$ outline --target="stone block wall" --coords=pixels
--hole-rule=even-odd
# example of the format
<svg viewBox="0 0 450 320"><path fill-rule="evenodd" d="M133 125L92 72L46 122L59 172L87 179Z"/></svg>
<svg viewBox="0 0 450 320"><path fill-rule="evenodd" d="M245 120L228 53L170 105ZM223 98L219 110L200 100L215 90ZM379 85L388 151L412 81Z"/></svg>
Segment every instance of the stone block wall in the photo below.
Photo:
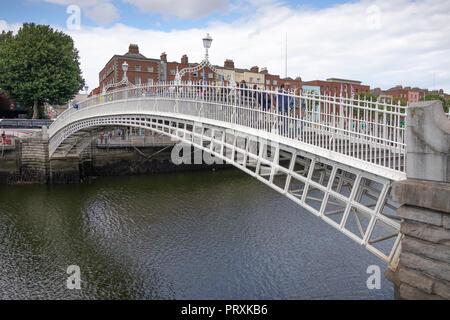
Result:
<svg viewBox="0 0 450 320"><path fill-rule="evenodd" d="M49 162L48 139L44 139L39 135L21 140L20 146L20 174L22 182L43 183L47 183L49 175Z"/></svg>

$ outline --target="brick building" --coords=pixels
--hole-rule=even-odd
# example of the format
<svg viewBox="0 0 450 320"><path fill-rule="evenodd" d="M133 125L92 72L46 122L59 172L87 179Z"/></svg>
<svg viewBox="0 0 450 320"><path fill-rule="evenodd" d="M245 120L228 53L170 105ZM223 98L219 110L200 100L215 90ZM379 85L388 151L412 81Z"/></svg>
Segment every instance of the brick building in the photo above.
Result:
<svg viewBox="0 0 450 320"><path fill-rule="evenodd" d="M180 71L185 68L194 67L199 65L199 63L189 63L188 56L185 54L181 57L180 62L172 61L174 62L167 62L167 57L166 53L162 53L160 58L161 64L161 68L160 79L163 81L174 81L176 76L177 70ZM204 80L203 72L205 72L205 78L207 83L216 81L216 76L214 72L208 67L203 69L196 72L190 73L185 73L181 80L184 81L192 81L196 82Z"/></svg>
<svg viewBox="0 0 450 320"><path fill-rule="evenodd" d="M99 86L101 93L106 85L120 82L123 77L122 63L127 62L128 66L127 77L130 82L134 84L149 83L157 83L160 79L160 60L156 59L147 58L143 55L139 53L138 45L130 44L128 53L121 55L114 55L100 72L99 75Z"/></svg>
<svg viewBox="0 0 450 320"><path fill-rule="evenodd" d="M197 63L190 63L186 54L181 57L180 61L167 61L167 55L164 51L159 59L147 58L139 52L138 44L130 44L128 52L123 55L114 55L99 73L99 85L98 89L101 93L107 85L120 82L123 77L123 71L122 66L125 61L128 65L127 77L129 82L133 84L149 84L166 81L174 81L177 71L190 67L194 67L200 65ZM279 87L282 83L286 84L288 89L294 89L302 86L302 82L300 76L295 79L290 78L280 79L280 75L272 75L268 73L267 68L261 68L261 70L256 66L246 69L235 68L233 60L226 59L223 66L213 66L217 69L224 75L224 79L207 67L196 72L183 74L182 81L203 81L205 78L208 83L225 81L223 83L228 84L232 77L237 82L245 81L249 87L256 85L260 88L275 89Z"/></svg>
<svg viewBox="0 0 450 320"><path fill-rule="evenodd" d="M392 99L403 99L407 101L409 103L416 102L424 98L429 91L427 90L429 89L422 89L415 87L414 88L408 87L403 87L402 85L398 85L396 86L385 91L384 90L384 95L392 97ZM443 91L441 90L440 94L443 94Z"/></svg>
<svg viewBox="0 0 450 320"><path fill-rule="evenodd" d="M370 86L361 84L361 81L342 79L334 78L330 78L325 81L321 80L316 80L305 82L305 84L315 86L320 86L320 93L323 95L333 95L340 96L341 92L341 87L343 96L351 97L352 91L352 87L355 94L362 92L370 92Z"/></svg>

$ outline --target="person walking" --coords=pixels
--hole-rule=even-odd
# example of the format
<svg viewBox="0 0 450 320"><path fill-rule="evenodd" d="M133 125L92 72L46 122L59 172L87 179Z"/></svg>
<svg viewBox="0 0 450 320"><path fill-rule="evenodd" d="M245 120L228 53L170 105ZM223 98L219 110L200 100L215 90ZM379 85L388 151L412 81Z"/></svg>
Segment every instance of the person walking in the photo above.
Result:
<svg viewBox="0 0 450 320"><path fill-rule="evenodd" d="M288 125L289 107L289 98L288 93L285 89L285 84L281 84L279 91L278 89L278 93L275 97L274 102L279 114L282 115L282 119L283 119L280 124L281 126L281 131L283 135L286 134Z"/></svg>

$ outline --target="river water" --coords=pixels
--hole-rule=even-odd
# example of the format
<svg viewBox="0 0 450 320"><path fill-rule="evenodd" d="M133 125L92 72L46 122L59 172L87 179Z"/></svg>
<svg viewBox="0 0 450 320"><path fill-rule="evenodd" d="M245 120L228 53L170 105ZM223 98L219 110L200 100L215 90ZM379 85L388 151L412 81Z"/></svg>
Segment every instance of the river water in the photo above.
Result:
<svg viewBox="0 0 450 320"><path fill-rule="evenodd" d="M26 186L0 186L0 298L5 299L393 299L393 285L384 278L385 263L349 238L283 196L256 180L236 170L228 170L161 174L142 176L103 178L79 185ZM79 265L81 273L81 290L66 288L68 265ZM369 265L379 265L381 272L381 288L369 290L365 282L370 275L366 271Z"/></svg>

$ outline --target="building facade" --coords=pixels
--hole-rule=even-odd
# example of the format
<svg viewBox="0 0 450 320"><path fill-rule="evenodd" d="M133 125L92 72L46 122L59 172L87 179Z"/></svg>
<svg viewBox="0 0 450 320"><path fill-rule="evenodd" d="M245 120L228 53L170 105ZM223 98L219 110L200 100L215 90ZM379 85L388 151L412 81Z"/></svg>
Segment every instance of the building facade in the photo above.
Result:
<svg viewBox="0 0 450 320"><path fill-rule="evenodd" d="M335 78L330 78L324 81L322 80L316 80L304 82L308 85L316 86L320 86L320 94L325 95L340 96L341 94L345 97L352 97L352 89L354 94L362 92L370 92L370 86L361 84L361 81Z"/></svg>
<svg viewBox="0 0 450 320"><path fill-rule="evenodd" d="M149 84L166 81L170 82L175 80L176 73L186 68L198 66L198 63L190 63L186 54L182 56L179 62L175 61L169 62L167 58L167 54L163 52L159 59L147 58L139 52L138 44L130 44L127 54L121 55L114 55L99 73L99 85L98 90L101 92L110 85L118 83L123 79L124 73L122 66L126 61L128 65L127 78L129 82L135 85L144 84ZM269 89L274 90L280 87L283 82L287 89L293 90L302 86L302 82L300 76L295 79L290 78L280 79L280 75L272 75L268 73L267 68L262 68L260 71L258 66L254 66L249 69L236 68L232 59L226 59L223 66L213 66L221 74L217 74L208 67L202 69L192 73L186 72L182 77L181 81L188 81L201 82L205 80L208 83L216 82L228 85L233 78L235 82L241 83L244 80L250 89L255 85L260 89Z"/></svg>
<svg viewBox="0 0 450 320"><path fill-rule="evenodd" d="M128 65L127 77L129 82L137 85L147 83L151 84L160 81L160 60L147 58L144 55L140 54L138 46L134 44L130 44L128 53L121 55L114 55L100 72L99 75L99 84L100 92L103 92L105 87L111 84L120 82L122 80L124 73L122 66L126 61Z"/></svg>

